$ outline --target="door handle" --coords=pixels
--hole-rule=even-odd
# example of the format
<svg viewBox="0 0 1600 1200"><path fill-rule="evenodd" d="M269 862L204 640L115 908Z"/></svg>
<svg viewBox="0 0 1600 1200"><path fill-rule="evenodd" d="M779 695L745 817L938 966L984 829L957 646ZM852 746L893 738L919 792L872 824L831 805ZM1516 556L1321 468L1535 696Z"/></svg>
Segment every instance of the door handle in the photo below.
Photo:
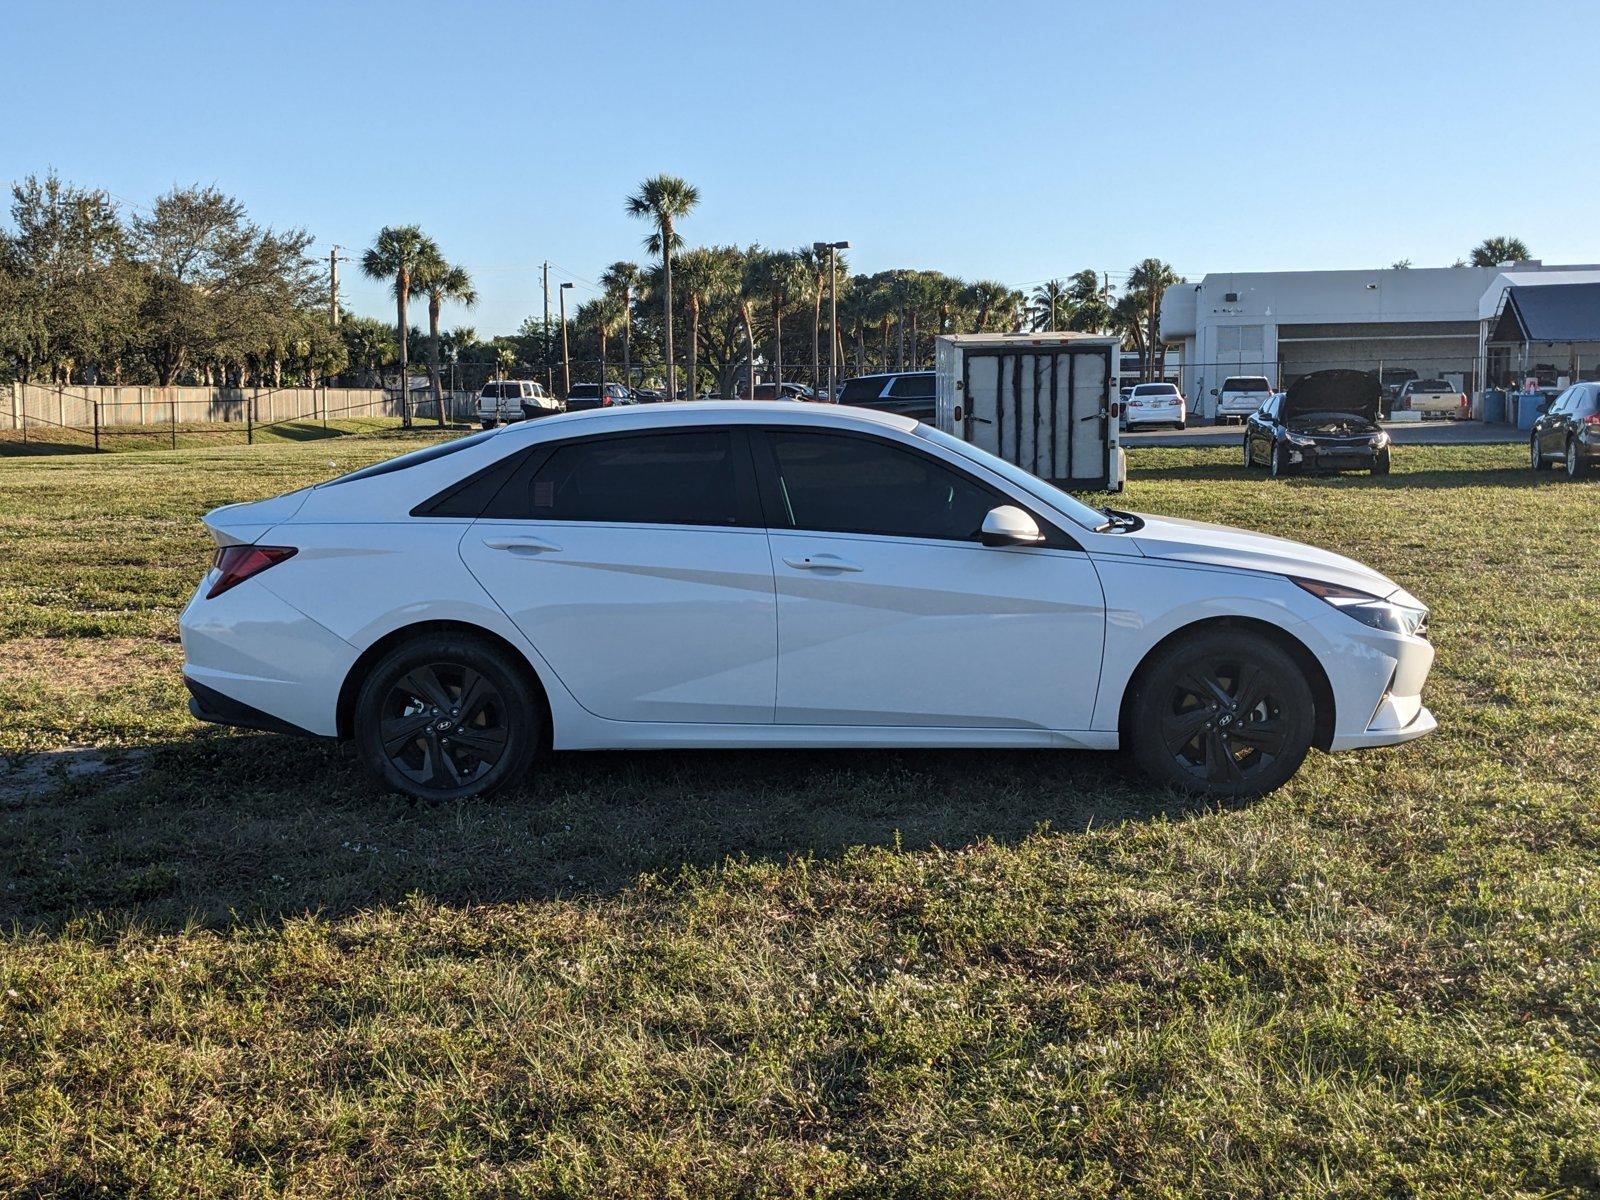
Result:
<svg viewBox="0 0 1600 1200"><path fill-rule="evenodd" d="M527 537L512 537L496 539L486 539L483 543L487 548L515 553L534 554L560 551L561 547L537 538Z"/></svg>
<svg viewBox="0 0 1600 1200"><path fill-rule="evenodd" d="M818 570L842 572L860 572L863 568L859 565L831 554L818 554L799 558L787 558L783 560L787 566L799 570Z"/></svg>

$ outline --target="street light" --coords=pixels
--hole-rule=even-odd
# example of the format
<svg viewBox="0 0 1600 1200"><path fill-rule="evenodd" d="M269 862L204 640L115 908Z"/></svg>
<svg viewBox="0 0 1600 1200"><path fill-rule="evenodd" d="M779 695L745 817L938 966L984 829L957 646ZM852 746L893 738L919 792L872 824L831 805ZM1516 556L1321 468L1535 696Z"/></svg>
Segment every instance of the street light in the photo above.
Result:
<svg viewBox="0 0 1600 1200"><path fill-rule="evenodd" d="M563 282L559 285L558 297L562 343L563 371L564 386L563 393L563 400L569 395L571 385L567 322L565 310L565 291L575 286L570 282Z"/></svg>
<svg viewBox="0 0 1600 1200"><path fill-rule="evenodd" d="M836 251L843 249L848 249L850 245L848 241L815 242L812 247L817 253L827 250L829 263L830 323L830 350L827 400L831 402L835 399L838 369L838 351L836 285Z"/></svg>

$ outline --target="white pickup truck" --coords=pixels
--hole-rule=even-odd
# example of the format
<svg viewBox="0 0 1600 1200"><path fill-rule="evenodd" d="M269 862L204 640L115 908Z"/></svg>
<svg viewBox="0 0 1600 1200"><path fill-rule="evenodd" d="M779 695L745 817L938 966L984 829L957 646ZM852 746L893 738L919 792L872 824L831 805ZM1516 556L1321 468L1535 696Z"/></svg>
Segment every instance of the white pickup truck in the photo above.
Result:
<svg viewBox="0 0 1600 1200"><path fill-rule="evenodd" d="M1398 412L1410 411L1422 414L1424 418L1431 416L1442 417L1454 417L1465 409L1465 396L1446 380L1436 378L1412 380L1405 383L1393 405L1393 411Z"/></svg>

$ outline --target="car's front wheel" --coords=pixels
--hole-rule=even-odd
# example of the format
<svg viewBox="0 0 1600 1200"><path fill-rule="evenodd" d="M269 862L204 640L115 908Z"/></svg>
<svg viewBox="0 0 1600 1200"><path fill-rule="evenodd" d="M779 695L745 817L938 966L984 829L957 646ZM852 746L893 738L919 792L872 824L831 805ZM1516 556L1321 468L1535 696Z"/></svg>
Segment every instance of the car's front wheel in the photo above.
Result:
<svg viewBox="0 0 1600 1200"><path fill-rule="evenodd" d="M1270 461L1270 474L1275 478L1280 478L1291 473L1292 467L1288 459L1288 450L1285 444L1278 442L1273 445Z"/></svg>
<svg viewBox="0 0 1600 1200"><path fill-rule="evenodd" d="M1264 635L1233 629L1202 631L1167 644L1140 669L1128 707L1127 743L1137 766L1156 780L1199 795L1223 798L1263 795L1282 785L1298 770L1311 746L1315 729L1315 700L1302 668L1289 653Z"/></svg>
<svg viewBox="0 0 1600 1200"><path fill-rule="evenodd" d="M1251 442L1248 436L1243 441L1243 463L1244 469L1248 471L1254 469L1255 465L1251 450Z"/></svg>
<svg viewBox="0 0 1600 1200"><path fill-rule="evenodd" d="M1544 458L1540 450L1537 436L1530 439L1530 468L1536 472L1543 470L1545 466Z"/></svg>
<svg viewBox="0 0 1600 1200"><path fill-rule="evenodd" d="M1385 476L1390 474L1391 466L1390 450L1386 447L1378 452L1371 468L1371 474Z"/></svg>
<svg viewBox="0 0 1600 1200"><path fill-rule="evenodd" d="M531 762L539 741L540 711L527 677L500 648L471 635L433 634L410 639L383 656L369 672L358 694L354 715L356 743L365 764L390 788L419 799L434 801L463 799L485 794L520 776Z"/></svg>

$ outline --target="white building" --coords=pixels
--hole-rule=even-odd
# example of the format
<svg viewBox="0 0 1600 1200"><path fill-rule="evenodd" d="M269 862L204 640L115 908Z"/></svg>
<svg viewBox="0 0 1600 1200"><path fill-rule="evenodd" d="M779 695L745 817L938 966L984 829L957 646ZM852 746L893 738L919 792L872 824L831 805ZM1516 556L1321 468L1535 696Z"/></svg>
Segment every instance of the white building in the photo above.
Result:
<svg viewBox="0 0 1600 1200"><path fill-rule="evenodd" d="M1487 375L1486 342L1508 287L1600 282L1600 266L1550 266L1534 261L1493 268L1420 268L1344 271L1210 273L1199 282L1175 285L1164 294L1161 314L1163 338L1182 347L1182 387L1196 411L1209 416L1216 402L1209 392L1231 374L1260 374L1280 387L1313 370L1347 367L1378 372L1388 383L1410 378L1445 378L1474 395Z"/></svg>

